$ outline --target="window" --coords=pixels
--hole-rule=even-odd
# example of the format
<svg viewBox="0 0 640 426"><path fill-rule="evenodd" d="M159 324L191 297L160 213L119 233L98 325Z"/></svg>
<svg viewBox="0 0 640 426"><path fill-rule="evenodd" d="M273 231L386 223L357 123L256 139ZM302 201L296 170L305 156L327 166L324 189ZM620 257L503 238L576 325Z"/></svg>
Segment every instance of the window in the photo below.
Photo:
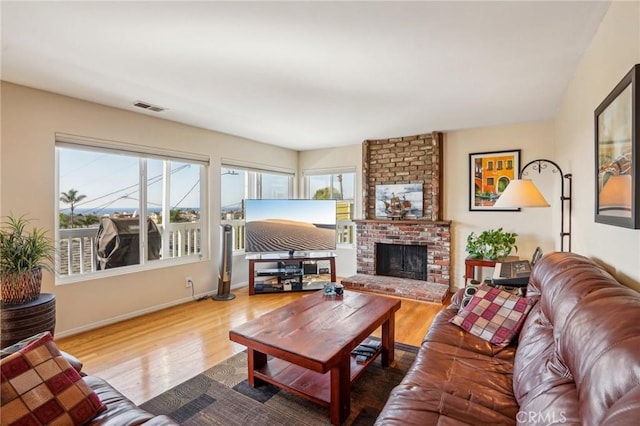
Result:
<svg viewBox="0 0 640 426"><path fill-rule="evenodd" d="M487 164L487 169L488 171L492 171L494 169L494 165L493 161L488 161Z"/></svg>
<svg viewBox="0 0 640 426"><path fill-rule="evenodd" d="M503 170L503 162L504 164L503 160L498 160L497 163L497 170Z"/></svg>
<svg viewBox="0 0 640 426"><path fill-rule="evenodd" d="M509 170L513 169L513 160L507 160L507 169Z"/></svg>
<svg viewBox="0 0 640 426"><path fill-rule="evenodd" d="M494 184L494 178L492 177L488 177L486 181L487 186L493 186Z"/></svg>
<svg viewBox="0 0 640 426"><path fill-rule="evenodd" d="M290 173L260 170L234 166L227 166L223 165L221 169L221 223L233 225L233 251L239 251L244 250L244 229L243 200L247 198L252 199L284 199L293 198L293 184L294 174Z"/></svg>
<svg viewBox="0 0 640 426"><path fill-rule="evenodd" d="M77 141L69 142L62 138L57 143L57 186L59 190L56 227L56 240L59 248L56 263L57 276L62 279L75 275L100 274L125 267L154 268L178 261L197 261L206 254L203 241L206 213L202 207L207 205L202 182L206 182L207 161L202 159L171 157L162 154L130 151L124 145L117 147L111 142L108 146L90 145Z"/></svg>
<svg viewBox="0 0 640 426"><path fill-rule="evenodd" d="M330 173L323 173L305 172L305 192L306 198L315 199L333 199L337 200L337 232L338 244L355 244L354 222L353 224L355 200L355 172L351 171L337 171Z"/></svg>

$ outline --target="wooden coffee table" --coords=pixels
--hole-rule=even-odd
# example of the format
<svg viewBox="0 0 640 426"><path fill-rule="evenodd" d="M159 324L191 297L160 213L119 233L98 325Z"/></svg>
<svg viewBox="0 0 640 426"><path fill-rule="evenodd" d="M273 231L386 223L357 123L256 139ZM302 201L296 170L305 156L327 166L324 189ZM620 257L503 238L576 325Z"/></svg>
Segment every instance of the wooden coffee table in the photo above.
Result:
<svg viewBox="0 0 640 426"><path fill-rule="evenodd" d="M350 386L380 353L383 367L394 363L394 342L395 313L401 306L400 300L374 295L345 291L342 297L328 297L319 291L232 329L229 333L230 339L248 347L248 382L253 387L268 382L321 405L329 407L332 424L339 424L350 415ZM382 344L378 353L363 363L357 363L351 351L382 325ZM272 355L271 359L267 361L267 355Z"/></svg>

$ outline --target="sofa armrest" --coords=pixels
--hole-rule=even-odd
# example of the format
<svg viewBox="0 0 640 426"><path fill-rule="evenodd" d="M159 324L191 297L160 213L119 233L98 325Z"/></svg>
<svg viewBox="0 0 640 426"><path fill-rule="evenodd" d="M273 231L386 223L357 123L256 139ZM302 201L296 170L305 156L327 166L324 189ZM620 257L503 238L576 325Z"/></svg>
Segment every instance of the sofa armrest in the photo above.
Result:
<svg viewBox="0 0 640 426"><path fill-rule="evenodd" d="M83 364L78 358L61 350L60 351L62 355L76 371L82 375L84 375L81 370L82 370Z"/></svg>
<svg viewBox="0 0 640 426"><path fill-rule="evenodd" d="M0 359L19 351L30 343L39 339L44 334L49 332L43 332L24 339L14 344L0 350ZM78 373L81 373L83 363L76 357L61 350L60 351L62 355Z"/></svg>
<svg viewBox="0 0 640 426"><path fill-rule="evenodd" d="M448 308L457 310L458 311L461 305L464 295L464 288L459 288L453 295L451 299L451 302Z"/></svg>
<svg viewBox="0 0 640 426"><path fill-rule="evenodd" d="M138 407L131 401L107 382L99 377L90 375L82 378L96 394L101 402L105 404L107 408L92 420L88 425L113 426L154 425L176 425L178 424L166 416L156 416Z"/></svg>

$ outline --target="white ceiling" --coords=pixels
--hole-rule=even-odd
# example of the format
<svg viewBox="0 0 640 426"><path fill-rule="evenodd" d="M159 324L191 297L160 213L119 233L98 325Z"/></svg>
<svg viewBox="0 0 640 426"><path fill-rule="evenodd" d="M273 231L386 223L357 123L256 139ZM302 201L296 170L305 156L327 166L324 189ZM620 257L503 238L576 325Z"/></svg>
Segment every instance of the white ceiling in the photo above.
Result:
<svg viewBox="0 0 640 426"><path fill-rule="evenodd" d="M589 1L553 2L199 2L1 2L3 80L129 110L141 111L131 105L140 100L168 109L160 113L142 113L298 150L357 144L364 140L553 119L563 93L610 3Z"/></svg>

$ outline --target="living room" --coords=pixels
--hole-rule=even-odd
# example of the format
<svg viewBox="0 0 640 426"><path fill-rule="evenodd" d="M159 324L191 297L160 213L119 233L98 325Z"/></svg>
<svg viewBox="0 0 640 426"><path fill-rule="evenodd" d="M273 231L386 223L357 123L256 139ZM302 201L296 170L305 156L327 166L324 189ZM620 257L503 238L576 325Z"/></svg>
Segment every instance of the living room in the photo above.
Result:
<svg viewBox="0 0 640 426"><path fill-rule="evenodd" d="M56 205L59 195L56 185L56 134L77 135L101 141L110 141L170 151L188 152L209 159L209 240L210 254L199 262L113 276L99 277L58 285L54 276L45 273L42 291L56 294L57 312L56 336L62 337L192 300L191 293L184 285L185 276L192 277L196 296L214 293L217 286L219 226L221 189L217 177L225 160L269 169L290 170L295 173L296 194L302 195L304 171L349 168L355 169L356 182L355 218L362 218L362 142L366 139L377 139L378 135L367 136L348 145L307 150L290 149L270 144L100 104L99 100L83 100L23 85L18 81L7 81L2 73L2 132L0 166L0 215L27 214L36 224L54 234ZM549 119L532 121L525 118L519 123L471 128L423 128L412 134L387 134L388 139L444 131L443 219L452 221L451 262L451 291L464 286L465 240L470 233L500 227L518 234L518 255L527 258L539 245L545 253L559 249L559 201L548 198L550 209L524 209L519 212L478 212L469 210L469 153L520 149L522 165L536 158L548 158L561 165L564 172L573 173L572 251L593 258L603 265L625 285L640 291L640 235L634 230L594 222L594 111L626 73L640 60L640 7L637 2L611 2L569 81L556 82L565 88L557 111L549 111ZM351 246L337 249L337 275L346 276L356 273L356 250ZM244 287L248 280L247 262L241 253L234 257L232 288ZM559 198L557 181L552 180L544 189ZM553 73L553 64L549 64L549 73ZM522 90L536 91L534 86Z"/></svg>
<svg viewBox="0 0 640 426"><path fill-rule="evenodd" d="M637 60L636 14L625 11L634 4L616 4L612 4L565 93L560 109L553 120L446 132L444 148L444 219L453 221L451 288L463 286L465 240L469 233L502 226L519 234L518 243L519 253L527 258L538 245L546 252L558 248L558 206L554 203L550 209L525 209L520 213L500 212L490 213L468 211L467 163L469 153L514 149L522 149L522 164L537 158L550 158L574 175L573 251L596 258L613 270L627 285L639 287L640 277L637 262L639 240L637 231L595 223L593 219L593 141L593 111L615 85ZM55 176L55 133L62 133L176 150L176 139L180 150L211 157L211 176L215 176L223 158L296 171L298 180L304 170L351 167L356 169L356 188L362 188L361 140L348 146L305 151L296 151L176 123L17 85L3 81L2 92L3 118L1 210L3 217L11 213L27 214L45 229L54 230ZM195 264L56 286L51 274L44 277L43 292L54 292L57 297L58 316L57 331L61 336L173 304L190 296L183 284L185 275L193 277L196 295L216 289L218 227L214 222L211 228L211 258ZM343 277L355 273L355 250L344 249L338 255L338 274ZM211 177L210 190L211 217L219 217L220 185ZM234 259L233 286L248 282L243 256ZM359 195L357 190L355 218L362 217ZM24 197L25 189L34 194L52 194L48 197ZM616 22L612 35L606 31L608 22ZM550 182L551 194L559 190L557 182ZM119 295L124 293L131 296L123 300ZM424 133L440 129L424 129ZM37 172L25 175L24 170Z"/></svg>

